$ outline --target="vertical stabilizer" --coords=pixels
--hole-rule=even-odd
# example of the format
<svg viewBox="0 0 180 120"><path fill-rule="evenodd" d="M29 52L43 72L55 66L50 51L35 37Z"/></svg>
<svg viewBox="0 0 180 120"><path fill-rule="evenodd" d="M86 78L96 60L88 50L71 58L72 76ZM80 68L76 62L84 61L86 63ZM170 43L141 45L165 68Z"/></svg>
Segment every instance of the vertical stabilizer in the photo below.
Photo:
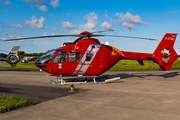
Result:
<svg viewBox="0 0 180 120"><path fill-rule="evenodd" d="M168 33L167 32L163 38L154 52L154 54L153 52L155 59L154 57L154 62L158 63L162 70L164 71L166 70L170 70L172 67L172 63L177 60L178 56L176 52L173 47L177 36L177 34Z"/></svg>

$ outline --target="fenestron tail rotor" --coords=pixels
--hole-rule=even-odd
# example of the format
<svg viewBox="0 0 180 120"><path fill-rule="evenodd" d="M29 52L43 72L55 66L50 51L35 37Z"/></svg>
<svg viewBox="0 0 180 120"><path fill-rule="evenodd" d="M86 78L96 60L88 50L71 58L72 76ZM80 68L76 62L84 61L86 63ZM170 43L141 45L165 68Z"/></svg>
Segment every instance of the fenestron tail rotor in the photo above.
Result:
<svg viewBox="0 0 180 120"><path fill-rule="evenodd" d="M166 48L162 50L161 53L163 54L162 57L163 63L167 63L169 60L172 53L171 52L169 49Z"/></svg>

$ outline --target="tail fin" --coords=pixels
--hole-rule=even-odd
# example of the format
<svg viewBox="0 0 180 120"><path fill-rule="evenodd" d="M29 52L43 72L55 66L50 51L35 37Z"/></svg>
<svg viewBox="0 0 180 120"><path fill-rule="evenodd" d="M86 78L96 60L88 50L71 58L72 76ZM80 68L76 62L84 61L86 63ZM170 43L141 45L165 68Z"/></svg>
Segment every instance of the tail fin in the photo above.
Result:
<svg viewBox="0 0 180 120"><path fill-rule="evenodd" d="M18 51L20 47L21 46L14 46L11 51L12 52L18 52Z"/></svg>
<svg viewBox="0 0 180 120"><path fill-rule="evenodd" d="M170 70L172 67L172 63L177 60L178 56L176 52L173 47L177 36L177 34L166 33L164 37L163 38L154 52L154 54L153 52L155 59L154 57L154 62L159 64L159 65L163 71L168 70Z"/></svg>
<svg viewBox="0 0 180 120"><path fill-rule="evenodd" d="M18 51L20 47L21 46L14 46L11 51L12 52L9 52L8 56L6 58L6 62L7 62L12 66L10 67L15 67L16 65L20 60L19 56L18 55Z"/></svg>

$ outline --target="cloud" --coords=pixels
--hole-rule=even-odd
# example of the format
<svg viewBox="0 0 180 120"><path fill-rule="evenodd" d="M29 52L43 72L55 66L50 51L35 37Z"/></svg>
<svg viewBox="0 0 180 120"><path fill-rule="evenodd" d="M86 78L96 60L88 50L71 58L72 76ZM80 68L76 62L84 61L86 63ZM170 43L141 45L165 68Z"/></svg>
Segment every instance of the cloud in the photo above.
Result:
<svg viewBox="0 0 180 120"><path fill-rule="evenodd" d="M64 28L68 28L72 29L76 27L76 25L74 25L68 21L69 22L62 22L62 24Z"/></svg>
<svg viewBox="0 0 180 120"><path fill-rule="evenodd" d="M67 9L64 13L63 10L61 13L68 15L70 15L70 13L67 13Z"/></svg>
<svg viewBox="0 0 180 120"><path fill-rule="evenodd" d="M103 29L110 30L114 29L113 28L111 24L107 22L103 22L101 25Z"/></svg>
<svg viewBox="0 0 180 120"><path fill-rule="evenodd" d="M7 38L5 37L1 38L0 39L1 40L7 40Z"/></svg>
<svg viewBox="0 0 180 120"><path fill-rule="evenodd" d="M60 7L59 0L21 0L25 3L31 5L31 7L38 7L40 11L41 10L43 12L47 12L48 8L44 5L38 6L43 3L50 2L50 6L51 5L55 8L59 8ZM67 14L69 14L68 12Z"/></svg>
<svg viewBox="0 0 180 120"><path fill-rule="evenodd" d="M138 29L133 25L136 24L148 24L148 22L144 22L142 21L140 16L138 15L133 15L129 12L125 13L127 14L119 13L114 14L119 18L115 20L110 19L112 20L110 20L113 25L119 25L117 24L122 23L122 27L123 26L129 29L129 30L134 29Z"/></svg>
<svg viewBox="0 0 180 120"><path fill-rule="evenodd" d="M43 12L47 12L48 8L44 5L40 6L39 5L39 10L41 10Z"/></svg>
<svg viewBox="0 0 180 120"><path fill-rule="evenodd" d="M58 31L58 29L56 28L53 29L54 31Z"/></svg>
<svg viewBox="0 0 180 120"><path fill-rule="evenodd" d="M14 38L14 35L11 35L8 37L13 38Z"/></svg>
<svg viewBox="0 0 180 120"><path fill-rule="evenodd" d="M47 33L44 33L43 36L47 36Z"/></svg>
<svg viewBox="0 0 180 120"><path fill-rule="evenodd" d="M49 1L51 0L21 0L25 3L30 4L39 4L44 3Z"/></svg>
<svg viewBox="0 0 180 120"><path fill-rule="evenodd" d="M17 36L17 37L13 35L10 35L8 38L10 39L21 38L23 37ZM0 39L1 40L7 40L7 38L5 37L1 38ZM18 41L24 41L25 39L21 40Z"/></svg>
<svg viewBox="0 0 180 120"><path fill-rule="evenodd" d="M4 24L3 26L10 27L23 28L23 26L19 24L16 25L11 23L10 21L8 24Z"/></svg>
<svg viewBox="0 0 180 120"><path fill-rule="evenodd" d="M36 29L41 29L45 28L45 24L44 26L45 21L44 17L40 16L42 17L40 19L36 19L36 18L37 17L33 16L32 15L31 20L25 20L27 21L23 24L31 28Z"/></svg>
<svg viewBox="0 0 180 120"><path fill-rule="evenodd" d="M1 33L4 31L0 30L0 34Z"/></svg>
<svg viewBox="0 0 180 120"><path fill-rule="evenodd" d="M108 14L105 14L105 17L108 18Z"/></svg>
<svg viewBox="0 0 180 120"><path fill-rule="evenodd" d="M1 0L0 3L4 4L5 5L11 5L12 3L8 1L10 0Z"/></svg>
<svg viewBox="0 0 180 120"><path fill-rule="evenodd" d="M55 8L59 8L60 4L59 5L59 0L51 0L50 5L51 5Z"/></svg>
<svg viewBox="0 0 180 120"><path fill-rule="evenodd" d="M136 29L136 27L134 27L134 25L127 22L123 22L122 25L122 26L127 27L130 31L132 29Z"/></svg>
<svg viewBox="0 0 180 120"><path fill-rule="evenodd" d="M168 15L171 14L179 13L176 11L172 11L174 12L169 12L167 13Z"/></svg>
<svg viewBox="0 0 180 120"><path fill-rule="evenodd" d="M143 23L147 25L150 24L146 21Z"/></svg>
<svg viewBox="0 0 180 120"><path fill-rule="evenodd" d="M47 12L48 8L44 5L40 5L38 4L44 3L49 1L51 0L23 0L23 2L27 3L25 4L29 4L32 6L30 7L35 7L39 8L39 10L43 12Z"/></svg>
<svg viewBox="0 0 180 120"><path fill-rule="evenodd" d="M44 5L38 6L40 5L33 5L35 4L31 5L31 7L35 7L39 8L39 10L43 12L47 12L48 10L48 8Z"/></svg>
<svg viewBox="0 0 180 120"><path fill-rule="evenodd" d="M19 36L18 36L15 38L23 38ZM25 39L21 39L23 40L18 40L21 41L25 41Z"/></svg>
<svg viewBox="0 0 180 120"><path fill-rule="evenodd" d="M12 39L13 38L15 38L15 36L13 35L8 36Z"/></svg>
<svg viewBox="0 0 180 120"><path fill-rule="evenodd" d="M97 27L98 17L98 15L93 12L90 12L89 14L84 17L84 18L88 20L88 23L83 26L85 29L93 29Z"/></svg>
<svg viewBox="0 0 180 120"><path fill-rule="evenodd" d="M116 13L115 15L121 18L121 21L125 21L130 23L139 24L143 23L143 21L142 21L140 16L139 15L135 15L137 16L130 14L132 13L127 12L124 16L122 13Z"/></svg>
<svg viewBox="0 0 180 120"><path fill-rule="evenodd" d="M89 13L85 16L83 17L89 21L84 25L80 24L77 29L78 30L71 30L71 34L78 34L83 31L95 32L95 30L94 30L97 26L98 19L98 15L96 13L92 12Z"/></svg>
<svg viewBox="0 0 180 120"><path fill-rule="evenodd" d="M38 5L40 4L48 2L50 2L50 0L21 0L25 3L31 5L31 7L35 7L39 8L39 10L43 12L47 12L48 8L44 5Z"/></svg>
<svg viewBox="0 0 180 120"><path fill-rule="evenodd" d="M0 9L2 10L8 13L9 13L9 11L4 9Z"/></svg>

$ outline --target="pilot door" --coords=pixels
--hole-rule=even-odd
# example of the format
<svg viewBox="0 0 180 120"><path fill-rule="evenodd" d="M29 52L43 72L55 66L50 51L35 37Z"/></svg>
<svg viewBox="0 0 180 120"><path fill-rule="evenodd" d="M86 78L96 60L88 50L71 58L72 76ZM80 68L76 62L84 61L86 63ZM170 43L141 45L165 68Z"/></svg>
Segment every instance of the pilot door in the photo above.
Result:
<svg viewBox="0 0 180 120"><path fill-rule="evenodd" d="M67 72L68 68L67 55L68 55L67 51L60 51L60 52L56 54L56 55L51 62L51 69L50 69L52 73L59 74L59 75L63 75L68 74Z"/></svg>
<svg viewBox="0 0 180 120"><path fill-rule="evenodd" d="M72 74L75 70L75 69L79 63L80 61L81 63L81 52L77 52L65 51L60 51L54 58L51 62L51 67L53 71L53 73L55 73L61 75L67 75L67 76Z"/></svg>

